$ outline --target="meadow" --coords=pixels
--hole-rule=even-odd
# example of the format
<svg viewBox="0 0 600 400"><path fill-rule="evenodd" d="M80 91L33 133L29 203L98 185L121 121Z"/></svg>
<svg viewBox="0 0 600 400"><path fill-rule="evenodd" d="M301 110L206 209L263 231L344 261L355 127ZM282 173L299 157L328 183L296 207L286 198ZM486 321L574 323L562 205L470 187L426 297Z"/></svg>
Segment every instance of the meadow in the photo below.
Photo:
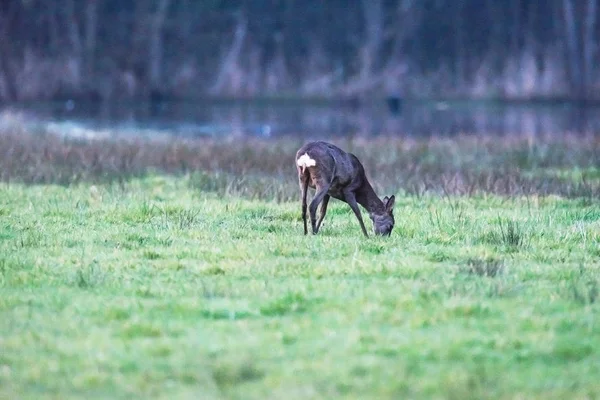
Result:
<svg viewBox="0 0 600 400"><path fill-rule="evenodd" d="M364 238L348 206L333 200L319 236L303 236L293 156L301 142L295 139L77 141L36 133L12 131L0 135L0 399L128 398L227 399L435 398L442 399L583 399L600 397L600 138L592 136L424 139L386 138L339 138L336 143L360 156L379 195L396 193L396 226L390 238Z"/></svg>

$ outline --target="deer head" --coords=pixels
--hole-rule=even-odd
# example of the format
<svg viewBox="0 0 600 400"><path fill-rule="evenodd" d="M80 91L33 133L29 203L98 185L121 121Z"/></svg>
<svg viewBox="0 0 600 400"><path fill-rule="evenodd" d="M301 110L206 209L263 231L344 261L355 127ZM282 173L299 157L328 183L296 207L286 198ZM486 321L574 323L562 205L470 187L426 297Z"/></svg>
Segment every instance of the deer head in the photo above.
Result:
<svg viewBox="0 0 600 400"><path fill-rule="evenodd" d="M383 205L383 210L374 211L370 213L370 217L373 221L374 229L376 235L386 236L390 236L395 223L393 213L393 209L395 201L395 196L393 195L390 197L385 196L382 201Z"/></svg>

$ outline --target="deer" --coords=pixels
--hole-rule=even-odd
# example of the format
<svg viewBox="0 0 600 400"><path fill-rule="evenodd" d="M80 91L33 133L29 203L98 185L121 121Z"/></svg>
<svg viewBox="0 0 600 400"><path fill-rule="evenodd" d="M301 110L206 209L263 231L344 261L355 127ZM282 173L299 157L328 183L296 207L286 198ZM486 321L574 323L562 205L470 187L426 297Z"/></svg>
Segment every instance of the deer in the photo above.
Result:
<svg viewBox="0 0 600 400"><path fill-rule="evenodd" d="M355 155L344 151L338 147L330 143L322 141L315 141L304 144L296 153L296 164L301 192L302 212L302 218L304 226L304 235L308 235L307 222L307 209L308 209L313 235L318 233L327 211L328 204L331 197L347 203L354 213L359 222L362 232L365 237L369 236L365 227L358 204L365 208L368 212L373 224L375 235L390 236L395 223L393 212L395 201L394 195L380 199L375 192L365 174L364 167ZM314 196L307 208L307 193L309 187L316 190ZM321 203L319 219L316 219L316 210Z"/></svg>

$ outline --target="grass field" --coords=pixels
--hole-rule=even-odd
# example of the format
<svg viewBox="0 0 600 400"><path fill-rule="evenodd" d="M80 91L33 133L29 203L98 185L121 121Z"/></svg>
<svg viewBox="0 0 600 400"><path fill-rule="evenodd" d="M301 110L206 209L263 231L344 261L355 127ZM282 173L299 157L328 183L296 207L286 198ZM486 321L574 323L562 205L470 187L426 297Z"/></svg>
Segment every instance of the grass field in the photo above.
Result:
<svg viewBox="0 0 600 400"><path fill-rule="evenodd" d="M494 184L480 178L499 161L490 145L486 162L453 162L458 178L444 186L444 175L435 173L436 160L429 168L430 189L410 189L425 166L397 185L396 227L390 238L363 238L349 207L334 200L319 236L302 236L297 183L283 174L294 165L280 166L265 160L273 172L253 170L228 153L230 164L245 169L247 180L232 177L236 171L217 172L225 162L197 166L209 172L186 171L173 175L141 168L121 179L80 167L90 174L64 183L64 163L56 164L49 149L65 144L49 143L45 178L36 184L29 169L17 163L26 153L4 153L3 163L13 167L0 184L0 399L134 398L206 399L413 398L483 399L494 398L584 399L600 397L600 206L597 196L600 178L597 160L565 149L560 157L530 158L526 166L514 171L513 187ZM361 148L380 189L394 186L392 163L410 162L388 153L389 164L377 163L371 148ZM415 156L427 161L431 150L415 151ZM243 147L247 161L258 155ZM466 190L468 178L473 177L473 190Z"/></svg>

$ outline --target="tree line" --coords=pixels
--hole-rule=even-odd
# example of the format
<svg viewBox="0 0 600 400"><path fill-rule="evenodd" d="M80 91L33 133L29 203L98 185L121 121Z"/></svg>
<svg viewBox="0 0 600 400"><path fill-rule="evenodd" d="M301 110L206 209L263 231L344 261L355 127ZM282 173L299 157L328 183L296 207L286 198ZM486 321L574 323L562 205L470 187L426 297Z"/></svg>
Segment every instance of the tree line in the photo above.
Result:
<svg viewBox="0 0 600 400"><path fill-rule="evenodd" d="M192 99L207 96L262 96L347 97L395 94L405 96L525 99L536 98L592 99L600 86L598 47L598 0L299 0L0 0L0 100L9 101L55 99L76 96L103 99L137 99L159 94L167 97Z"/></svg>

